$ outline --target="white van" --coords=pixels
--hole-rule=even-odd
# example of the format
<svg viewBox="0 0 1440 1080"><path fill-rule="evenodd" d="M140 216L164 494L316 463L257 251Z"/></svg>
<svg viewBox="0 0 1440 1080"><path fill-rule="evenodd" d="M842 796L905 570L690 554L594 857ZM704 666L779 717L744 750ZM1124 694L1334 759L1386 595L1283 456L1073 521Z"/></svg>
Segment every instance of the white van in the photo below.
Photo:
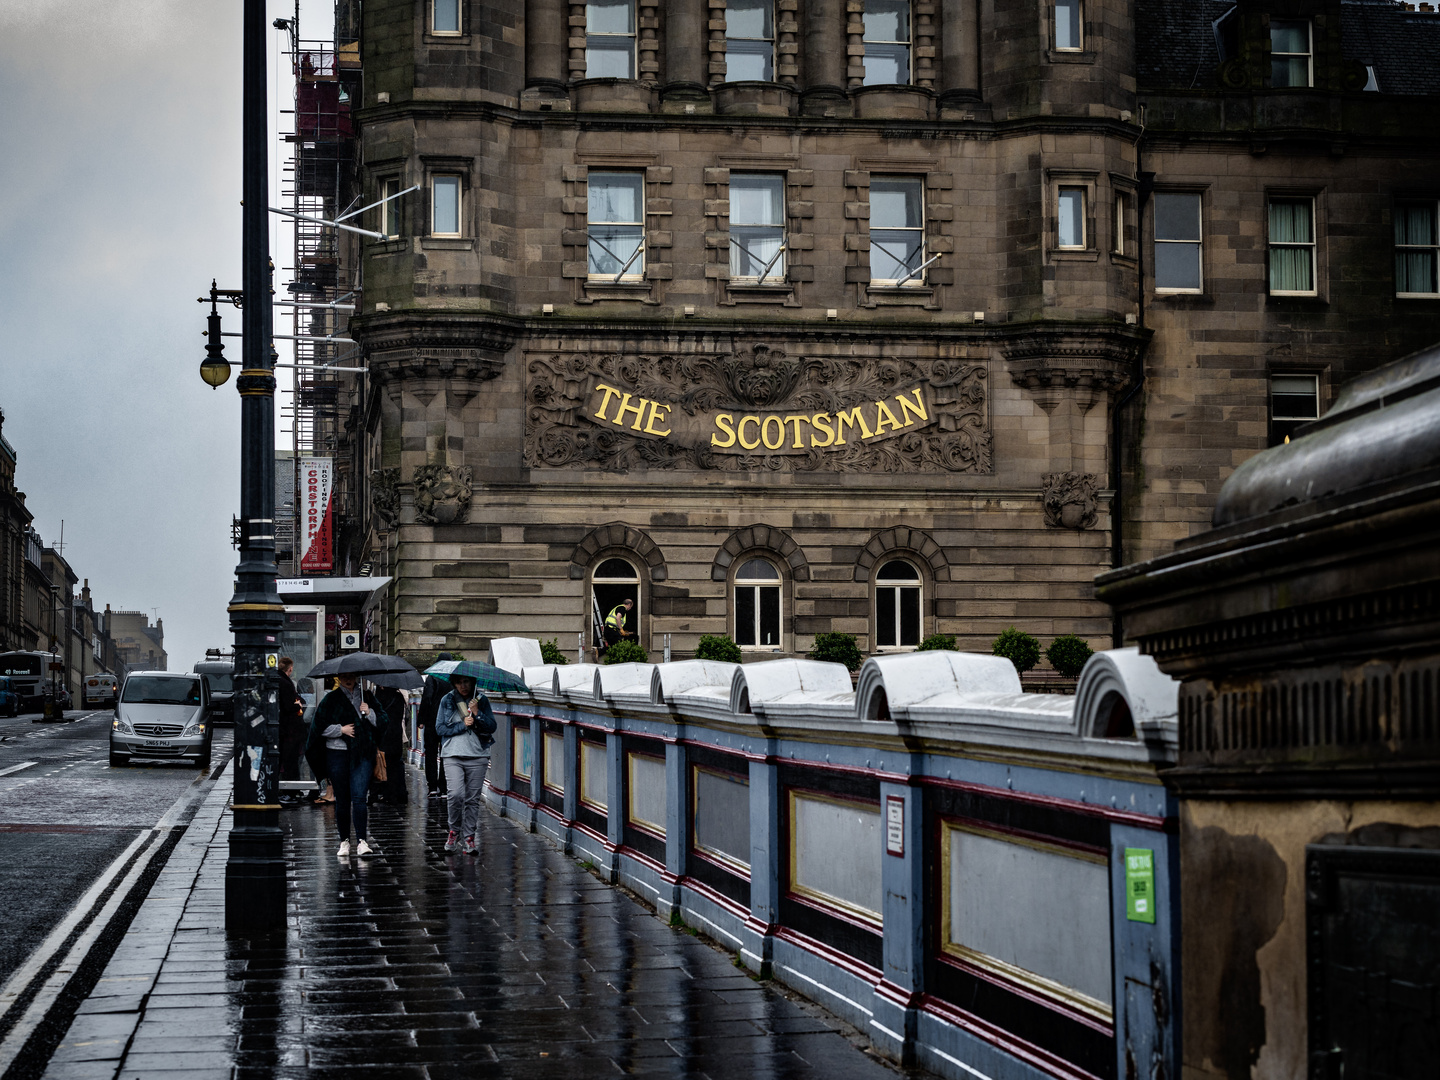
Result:
<svg viewBox="0 0 1440 1080"><path fill-rule="evenodd" d="M82 708L115 708L118 703L118 680L113 674L97 673L86 678L82 686Z"/></svg>

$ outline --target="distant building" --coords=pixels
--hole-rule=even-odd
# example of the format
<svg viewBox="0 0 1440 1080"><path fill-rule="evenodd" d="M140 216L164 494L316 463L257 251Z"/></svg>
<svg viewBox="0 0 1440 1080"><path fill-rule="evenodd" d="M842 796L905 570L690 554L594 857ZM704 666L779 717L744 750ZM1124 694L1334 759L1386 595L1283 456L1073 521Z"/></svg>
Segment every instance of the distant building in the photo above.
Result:
<svg viewBox="0 0 1440 1080"><path fill-rule="evenodd" d="M0 651L9 651L30 648L30 642L24 625L25 539L34 517L26 508L24 494L17 489L15 483L17 460L16 451L0 432ZM0 431L3 432L4 414L0 410Z"/></svg>
<svg viewBox="0 0 1440 1080"><path fill-rule="evenodd" d="M133 670L167 670L167 656L163 643L163 619L157 618L152 626L144 612L136 611L113 611L107 606L105 614L105 625L114 641L120 663L126 672Z"/></svg>

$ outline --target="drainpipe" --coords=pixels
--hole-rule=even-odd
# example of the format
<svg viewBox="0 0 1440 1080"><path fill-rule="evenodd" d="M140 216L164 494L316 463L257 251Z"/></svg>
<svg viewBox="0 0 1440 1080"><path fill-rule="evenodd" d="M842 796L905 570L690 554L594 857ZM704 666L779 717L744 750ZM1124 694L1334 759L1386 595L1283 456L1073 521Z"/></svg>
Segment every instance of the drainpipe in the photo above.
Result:
<svg viewBox="0 0 1440 1080"><path fill-rule="evenodd" d="M1123 455L1125 447L1123 417L1125 407L1143 390L1145 382L1145 366L1142 354L1138 361L1135 381L1130 388L1116 403L1112 412L1111 455L1111 487L1113 494L1111 507L1112 535L1111 566L1116 569L1124 564L1123 526ZM1154 186L1154 172L1143 172L1141 142L1144 132L1144 105L1138 107L1141 131L1135 139L1137 187L1136 203L1137 223L1137 327L1143 331L1145 325L1143 212ZM1112 618L1112 644L1116 649L1124 646L1124 635L1121 617L1116 613Z"/></svg>

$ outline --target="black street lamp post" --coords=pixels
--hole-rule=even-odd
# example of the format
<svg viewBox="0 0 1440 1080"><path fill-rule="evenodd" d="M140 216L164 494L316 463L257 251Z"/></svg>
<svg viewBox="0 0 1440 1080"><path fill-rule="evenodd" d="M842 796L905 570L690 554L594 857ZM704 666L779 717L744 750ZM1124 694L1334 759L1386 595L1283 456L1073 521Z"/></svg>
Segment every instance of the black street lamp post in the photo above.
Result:
<svg viewBox="0 0 1440 1080"><path fill-rule="evenodd" d="M241 396L241 479L240 560L236 570L235 591L228 608L235 649L233 820L226 871L226 929L231 934L254 936L283 930L285 923L286 881L278 803L278 661L284 610L277 593L274 530L274 376L272 348L272 268L268 247L268 207L266 85L266 24L264 0L244 0L242 291L211 289L207 355L201 366L202 378L213 387L228 379L229 363L223 358L216 301L219 296L242 305L242 370L236 384Z"/></svg>

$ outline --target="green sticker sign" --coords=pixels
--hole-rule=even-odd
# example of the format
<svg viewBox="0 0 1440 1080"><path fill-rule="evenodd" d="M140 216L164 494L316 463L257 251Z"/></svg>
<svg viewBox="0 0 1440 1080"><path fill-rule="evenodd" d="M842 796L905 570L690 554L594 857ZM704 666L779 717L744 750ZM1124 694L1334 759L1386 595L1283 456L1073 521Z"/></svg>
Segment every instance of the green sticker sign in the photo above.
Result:
<svg viewBox="0 0 1440 1080"><path fill-rule="evenodd" d="M1126 848L1124 853L1125 867L1127 920L1155 924L1155 894L1153 849Z"/></svg>

